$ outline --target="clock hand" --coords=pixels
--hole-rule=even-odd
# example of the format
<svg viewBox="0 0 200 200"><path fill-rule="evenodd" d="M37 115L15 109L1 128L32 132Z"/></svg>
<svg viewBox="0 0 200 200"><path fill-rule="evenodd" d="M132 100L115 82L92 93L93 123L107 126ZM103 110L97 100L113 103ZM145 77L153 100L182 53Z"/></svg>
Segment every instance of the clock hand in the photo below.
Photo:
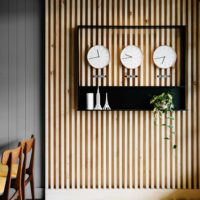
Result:
<svg viewBox="0 0 200 200"><path fill-rule="evenodd" d="M125 54L127 57L132 58L132 56L127 54Z"/></svg>
<svg viewBox="0 0 200 200"><path fill-rule="evenodd" d="M99 58L100 57L98 49L96 50L97 52L97 56L88 58L88 59L92 59Z"/></svg>
<svg viewBox="0 0 200 200"><path fill-rule="evenodd" d="M128 56L121 59L128 59L133 57L127 54L124 55Z"/></svg>
<svg viewBox="0 0 200 200"><path fill-rule="evenodd" d="M91 57L87 59L92 59L99 58L99 56L95 56L97 57Z"/></svg>
<svg viewBox="0 0 200 200"><path fill-rule="evenodd" d="M157 57L153 59L158 59L165 58L165 56L161 56L163 57Z"/></svg>
<svg viewBox="0 0 200 200"><path fill-rule="evenodd" d="M97 50L98 57L100 57L98 49Z"/></svg>
<svg viewBox="0 0 200 200"><path fill-rule="evenodd" d="M163 64L166 57L167 56L163 56L161 57L157 57L153 59L162 59L162 64Z"/></svg>
<svg viewBox="0 0 200 200"><path fill-rule="evenodd" d="M162 65L165 59L165 55L163 58Z"/></svg>

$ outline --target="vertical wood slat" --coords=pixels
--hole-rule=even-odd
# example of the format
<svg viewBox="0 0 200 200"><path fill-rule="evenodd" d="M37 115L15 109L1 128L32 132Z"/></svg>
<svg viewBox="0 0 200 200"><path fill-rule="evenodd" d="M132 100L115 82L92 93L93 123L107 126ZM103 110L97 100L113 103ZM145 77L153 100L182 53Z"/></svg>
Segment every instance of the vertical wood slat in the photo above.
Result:
<svg viewBox="0 0 200 200"><path fill-rule="evenodd" d="M183 167L182 176L182 187L185 189L187 187L186 184L186 162L187 164L186 157L187 156L186 149L186 112L181 113L183 114L182 127L181 126L182 130L182 139L183 137L182 144L182 169ZM182 9L183 13L183 19L182 19L184 26L186 23L186 0L184 0L183 3Z"/></svg>
<svg viewBox="0 0 200 200"><path fill-rule="evenodd" d="M50 101L50 110L50 131L49 129L50 135L50 153L49 151L50 157L50 175L51 179L50 184L50 186L53 190L55 182L54 181L54 147L55 149L54 140L54 94L55 96L54 91L54 55L54 45L55 47L54 40L54 26L53 28L54 22L54 1L51 1L50 4L50 73L50 95L49 93Z"/></svg>
<svg viewBox="0 0 200 200"><path fill-rule="evenodd" d="M144 160L146 167L145 165L145 170L146 176L144 177L145 183L146 188L149 188L149 180L150 182L149 176L150 178L149 158L150 154L149 153L150 147L149 143L150 137L149 138L150 134L149 132L150 128L149 118L150 118L149 112L146 111L145 114L145 122L146 120L145 129L145 144L144 142L145 150L145 155ZM149 30L146 30L145 33L145 54L144 54L146 62L145 63L146 66L149 66L150 66L149 60L150 56L148 52L150 48L149 47L150 42L149 37ZM145 3L145 19L146 25L149 25L149 1L146 0ZM145 83L146 81L145 85L149 85L150 83L149 74L150 76L150 70L146 67L145 70L146 70Z"/></svg>
<svg viewBox="0 0 200 200"><path fill-rule="evenodd" d="M70 128L69 113L70 115L69 100L69 90L70 86L69 85L70 81L69 76L70 78L69 72L69 68L66 68L66 94L67 92L66 99L66 149L66 164L65 162L66 168L66 188L69 188L70 186L70 143L69 138ZM67 28L66 35L66 65L69 66L70 64L70 50L68 47L70 40L70 1L66 1L66 30Z"/></svg>
<svg viewBox="0 0 200 200"><path fill-rule="evenodd" d="M155 128L156 138L155 136L156 146L156 176L156 187L157 189L160 188L160 161L159 163L160 157L160 130L159 132L161 121L160 123L161 119L159 117L157 120L157 124ZM154 20L156 25L159 25L160 19L160 15L161 11L160 10L161 6L160 5L160 1L158 0L156 0L156 15ZM160 30L158 29L156 29L156 33L155 44L156 47L159 46L160 34ZM160 81L157 77L156 82L156 86L160 86ZM160 69L158 68L156 68L156 75L159 75ZM169 177L169 174L168 175Z"/></svg>
<svg viewBox="0 0 200 200"><path fill-rule="evenodd" d="M138 111L137 111L133 114L135 114L134 119L135 119L134 130L134 148L135 146L134 151L135 155L134 156L135 160L134 161L134 170L135 168L134 175L135 179L134 180L134 187L137 188L138 188L138 173L139 175L138 170L138 162L139 164L138 157L138 125L139 127L138 122ZM134 11L135 15L135 25L138 25L138 8L139 10L138 4L138 0L135 1L135 7L134 5L135 9ZM133 31L135 32L135 43L137 47L138 45L138 36L137 31ZM138 79L136 79L135 84L135 86L138 86ZM135 69L135 72L137 76L138 74L138 69Z"/></svg>
<svg viewBox="0 0 200 200"><path fill-rule="evenodd" d="M50 149L49 139L50 135L49 134L50 131L49 126L49 88L49 64L50 66L49 59L49 20L49 1L47 0L45 2L45 12L47 16L45 18L45 57L45 61L46 65L45 70L45 78L46 76L45 85L45 117L46 115L45 122L45 139L46 143L45 154L46 155L45 160L46 163L45 168L45 177L46 177L45 181L45 185L48 189L50 186L50 166L49 159L50 155L49 147Z"/></svg>
<svg viewBox="0 0 200 200"><path fill-rule="evenodd" d="M171 176L171 182L169 187L175 188L175 180L176 176L175 171L176 173L175 164L175 158L176 160L175 155L176 157L175 152L174 150L173 152L173 148L172 146L176 143L175 140L175 136L171 136L171 139L172 143L170 148L172 149L171 152L172 152L171 155L171 162L172 170L170 169L168 170L173 172L170 172ZM175 2L173 2L172 7L172 23L175 24L176 24L176 19L175 6ZM175 30L172 31L171 45L175 50L176 41L176 37L175 39L176 35ZM175 86L175 78L174 67L172 70L172 85ZM175 116L173 112L172 116L174 117L174 121L177 121ZM173 125L175 125L173 121L172 124ZM178 150L181 147L178 147L177 152ZM170 130L169 132L171 132ZM177 7L177 4L176 5ZM176 134L177 136L177 133Z"/></svg>
<svg viewBox="0 0 200 200"><path fill-rule="evenodd" d="M59 100L60 95L59 91L60 85L59 80L60 82L60 77L59 75L60 71L60 67L56 67L56 66L60 66L59 50L60 28L60 21L59 17L60 11L59 6L59 1L55 1L55 4L54 4L56 12L55 13L55 25L54 30L55 36L54 40L55 46L54 45L55 60L54 64L55 68L55 97L54 95L55 102L54 107L55 105L55 117L56 115L55 122L55 130L54 134L55 148L55 156L54 160L55 164L55 170L54 174L55 180L56 189L60 188L59 187L59 178L60 174L59 169L60 162L59 155L59 149L60 151L59 144L59 139L60 131L59 127L60 115L59 111L60 99Z"/></svg>
<svg viewBox="0 0 200 200"><path fill-rule="evenodd" d="M197 72L198 76L198 82L197 80L198 86L198 92L197 90L198 95L197 99L198 105L198 127L199 129L200 119L200 111L199 113L200 107L200 103L199 105L200 99L200 71L198 68ZM198 132L198 164L197 162L198 170L198 174L200 175L200 166L199 168L200 162L200 146L199 144L200 140L200 136ZM198 12L197 24L199 24L200 22L200 1L198 1L198 7L197 14ZM198 41L197 44L198 44L197 51L197 55L199 59L200 57L200 40L198 37L197 41ZM198 36L199 36L200 32L200 26L198 26L197 35ZM200 187L200 176L197 179L198 183L198 187ZM197 66L199 66L200 65L200 61L198 58L197 60Z"/></svg>
<svg viewBox="0 0 200 200"><path fill-rule="evenodd" d="M155 153L154 148L155 146L154 129L155 131L154 126L155 123L153 117L153 113L151 113L151 141L150 139L151 143L151 188L154 188L155 186L155 158L154 151ZM154 66L152 62L151 64L151 85L154 85L154 78L153 80L154 74ZM155 31L151 30L151 51L152 53L154 49L154 39L153 32ZM150 12L153 13L154 7L154 0L151 5ZM154 15L151 15L151 20L150 22L152 26L154 23ZM153 55L151 52L151 57Z"/></svg>
<svg viewBox="0 0 200 200"><path fill-rule="evenodd" d="M77 136L76 143L76 171L77 169L76 174L76 179L77 189L80 189L81 183L80 184L81 174L81 160L80 162L81 156L81 152L80 148L81 144L80 137L81 131L80 120L81 116L79 112L76 115L76 132ZM80 12L77 12L77 23L78 25L81 24L81 19ZM77 0L77 9L80 9L81 7L81 1L79 0ZM80 64L81 57L80 59L80 54L78 60ZM81 74L79 71L79 75ZM78 37L79 39L79 34Z"/></svg>
<svg viewBox="0 0 200 200"><path fill-rule="evenodd" d="M177 144L178 148L176 153L175 151L177 158L177 160L176 165L177 163L176 170L177 183L176 187L178 188L181 188L181 150L182 146L181 141L181 133L180 135L181 130L181 112L179 112L175 115L177 116L176 120L177 118L177 123L180 124L180 126L177 126L176 129L177 140ZM180 19L181 19L180 15L181 7L181 3L182 2L178 1L178 5L177 6L178 10L177 17L177 22L175 23L179 24L181 23ZM178 51L177 56L180 56L180 54ZM180 39L178 42L180 43Z"/></svg>
<svg viewBox="0 0 200 200"><path fill-rule="evenodd" d="M164 140L166 133L166 128L163 126L162 125L161 132L162 132L161 137L161 188L164 188L165 186L165 143L166 141ZM165 17L166 19L165 12L164 13L165 6L164 1L162 1L161 5L162 9L161 7L162 16L161 23L163 26L165 23ZM164 45L165 45L165 30L161 30L161 44ZM162 115L161 124L164 124L165 122L165 118L166 120L165 116ZM164 81L166 80L162 79L161 81L161 85L163 86L165 85ZM161 74L164 75L166 70L161 70Z"/></svg>
<svg viewBox="0 0 200 200"><path fill-rule="evenodd" d="M167 142L166 146L165 144L165 148L166 154L167 154L165 159L166 163L166 167L167 166L165 170L165 181L167 182L167 186L169 189L170 181L169 182L170 178L169 179L170 170L169 172L170 167L171 167L169 162L170 160L171 151L167 150L170 149L170 143L172 142ZM166 10L167 8L167 15L166 20L167 24L170 24L171 23L170 20L172 14L171 11L171 7L168 3ZM167 29L166 38L166 42L168 45L172 45L170 44L171 36L171 35L169 31ZM166 130L167 136L170 136L171 139L170 131L168 130ZM167 85L170 85L171 81L171 79L169 80L167 80ZM171 70L169 70L171 69L167 70L167 73L171 74Z"/></svg>
<svg viewBox="0 0 200 200"><path fill-rule="evenodd" d="M197 29L198 25L196 24L197 18L197 11L195 4L198 8L197 1L198 0L194 0L192 3L193 12L192 27L193 31L192 32L192 41L194 45L192 47L192 88L193 86L192 93L192 125L191 123L192 128L192 132L193 136L192 141L192 157L193 163L192 176L193 184L192 186L195 190L197 187L197 145L197 132L198 134L197 125L197 84L197 71L198 67L196 67L197 65L197 56L196 58L197 42L196 37Z"/></svg>
<svg viewBox="0 0 200 200"><path fill-rule="evenodd" d="M108 131L107 124L108 116L106 112L104 112L103 115L103 141L102 139L103 145L102 151L103 159L103 188L107 188L108 186L108 153ZM102 20L103 25L106 25L107 21L107 15L106 8L107 6L105 1L103 1L102 10L103 8ZM103 45L106 46L107 42L107 32L105 29L103 32ZM103 85L106 85L107 81L105 78L103 81ZM106 74L107 70L105 67L102 74Z"/></svg>
<svg viewBox="0 0 200 200"><path fill-rule="evenodd" d="M187 15L188 31L188 63L187 61L188 67L188 72L187 70L188 76L187 84L188 90L188 105L187 105L189 110L193 109L192 108L191 106L192 92L192 86L191 88L192 80L192 75L191 77L192 69L192 57L191 38L192 21L191 17L192 9L191 5L191 1L188 1L187 4L187 9L188 17ZM187 182L187 186L190 190L192 187L192 180L191 178L192 174L192 170L191 149L191 136L192 138L191 129L192 131L191 122L191 112L187 112L186 117L187 115Z"/></svg>
<svg viewBox="0 0 200 200"><path fill-rule="evenodd" d="M199 2L195 0L191 1L175 1L171 4L165 0L143 1L136 0L94 1L88 0L64 1L46 0L46 138L47 144L46 151L47 155L46 182L48 188L130 188L155 188L199 188L199 162L197 150L200 148L197 123L199 119L195 111L199 109L199 81L198 67L199 61L199 45L192 47L192 43L197 43L196 25L199 19L198 12L194 8ZM188 25L187 94L187 100L188 110L176 112L174 123L176 134L167 144L163 137L171 133L167 129L154 125L154 118L151 112L134 111L106 112L82 112L76 111L76 101L74 81L74 30L77 24L97 24L122 25L167 24ZM152 60L152 52L161 43L171 44L175 49L179 42L176 38L176 32L171 34L167 31L134 31L135 35L125 40L116 31L88 32L83 31L81 37L88 37L81 45L83 52L80 58L83 66L80 77L82 85L96 85L96 81L91 77L97 72L86 64L84 50L98 42L109 47L112 59L110 66L121 65L116 71L112 67L98 71L98 73L108 73L109 80L99 80L98 84L121 85L174 85L178 83L176 70L170 69L165 72L154 67ZM143 66L130 72L123 68L116 56L121 54L117 49L125 46L130 43L140 46L145 56ZM171 80L155 80L154 76L160 74L169 73L173 76ZM123 78L126 73L139 75L137 79L130 81ZM171 145L177 142L177 150L173 150ZM165 119L156 122L161 125ZM133 32L125 31L125 35ZM112 40L113 33L117 37ZM157 37L151 36L154 32ZM154 9L158 10L154 15ZM147 52L151 49L151 55ZM91 38L91 34L96 36ZM108 35L109 39L104 38Z"/></svg>
<svg viewBox="0 0 200 200"><path fill-rule="evenodd" d="M65 168L64 157L65 159L64 151L65 141L64 143L65 127L65 120L64 122L65 116L64 118L65 110L65 5L63 2L60 7L61 7L60 22L61 25L60 32L61 30L60 37L60 60L61 69L60 74L60 85L61 83L60 90L61 94L60 95L61 98L60 113L61 120L60 121L60 144L61 145L60 150L60 170L61 168L60 175L60 188L64 189L64 177L65 179L64 172L64 166Z"/></svg>

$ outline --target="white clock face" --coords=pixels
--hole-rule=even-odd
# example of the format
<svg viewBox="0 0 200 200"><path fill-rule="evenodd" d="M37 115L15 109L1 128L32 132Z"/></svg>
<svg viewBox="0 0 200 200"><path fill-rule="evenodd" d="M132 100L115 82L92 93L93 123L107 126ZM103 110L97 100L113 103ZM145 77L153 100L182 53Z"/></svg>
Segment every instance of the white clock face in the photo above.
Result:
<svg viewBox="0 0 200 200"><path fill-rule="evenodd" d="M163 68L166 69L171 67L175 64L177 56L176 53L172 47L165 45L159 47L154 51L153 58L155 65L159 67L159 68Z"/></svg>
<svg viewBox="0 0 200 200"><path fill-rule="evenodd" d="M133 69L138 67L142 64L143 58L143 54L140 48L136 46L132 45L130 45L126 47L122 50L120 57L121 62L126 68Z"/></svg>
<svg viewBox="0 0 200 200"><path fill-rule="evenodd" d="M105 47L101 45L98 45L91 47L88 52L87 55L87 59L90 65L95 68L100 69L105 67L109 64L110 56L109 50Z"/></svg>

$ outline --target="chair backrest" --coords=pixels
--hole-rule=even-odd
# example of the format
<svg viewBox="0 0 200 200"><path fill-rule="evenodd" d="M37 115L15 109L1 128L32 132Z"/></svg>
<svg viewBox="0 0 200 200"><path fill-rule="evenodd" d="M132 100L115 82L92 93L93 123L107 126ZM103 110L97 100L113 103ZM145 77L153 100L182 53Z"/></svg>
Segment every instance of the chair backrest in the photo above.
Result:
<svg viewBox="0 0 200 200"><path fill-rule="evenodd" d="M19 143L19 147L20 146L22 147L22 151L24 155L23 170L23 171L26 170L26 167L28 155L31 151L31 155L30 162L28 169L31 170L33 170L34 163L35 147L35 138L33 134L30 139L23 140Z"/></svg>
<svg viewBox="0 0 200 200"><path fill-rule="evenodd" d="M19 160L20 162L20 157L22 154L22 148L20 147L16 147L18 148L6 150L3 152L2 159L2 164L6 164L8 161L8 159L11 152L12 154L12 164L18 163Z"/></svg>
<svg viewBox="0 0 200 200"><path fill-rule="evenodd" d="M18 167L16 179L15 178L16 184L16 188L19 188L21 185L22 169L21 171L22 167L22 148L20 147L18 147L14 149L6 150L4 151L2 157L2 164L7 164L7 161L8 163L10 153L12 153L12 164L18 164Z"/></svg>
<svg viewBox="0 0 200 200"><path fill-rule="evenodd" d="M12 153L9 153L8 159L6 164L8 167L8 173L6 178L6 182L3 194L2 195L2 199L8 199L9 195L9 193L11 182L12 165Z"/></svg>

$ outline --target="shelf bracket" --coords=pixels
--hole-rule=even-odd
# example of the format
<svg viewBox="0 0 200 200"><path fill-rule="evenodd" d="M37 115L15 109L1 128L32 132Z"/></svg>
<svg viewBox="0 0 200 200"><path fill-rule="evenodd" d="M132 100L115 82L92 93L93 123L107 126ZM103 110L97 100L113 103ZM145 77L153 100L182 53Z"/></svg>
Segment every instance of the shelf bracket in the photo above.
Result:
<svg viewBox="0 0 200 200"><path fill-rule="evenodd" d="M170 75L157 75L157 78L170 78L172 76Z"/></svg>
<svg viewBox="0 0 200 200"><path fill-rule="evenodd" d="M136 78L139 76L137 75L125 75L125 77L129 79Z"/></svg>

